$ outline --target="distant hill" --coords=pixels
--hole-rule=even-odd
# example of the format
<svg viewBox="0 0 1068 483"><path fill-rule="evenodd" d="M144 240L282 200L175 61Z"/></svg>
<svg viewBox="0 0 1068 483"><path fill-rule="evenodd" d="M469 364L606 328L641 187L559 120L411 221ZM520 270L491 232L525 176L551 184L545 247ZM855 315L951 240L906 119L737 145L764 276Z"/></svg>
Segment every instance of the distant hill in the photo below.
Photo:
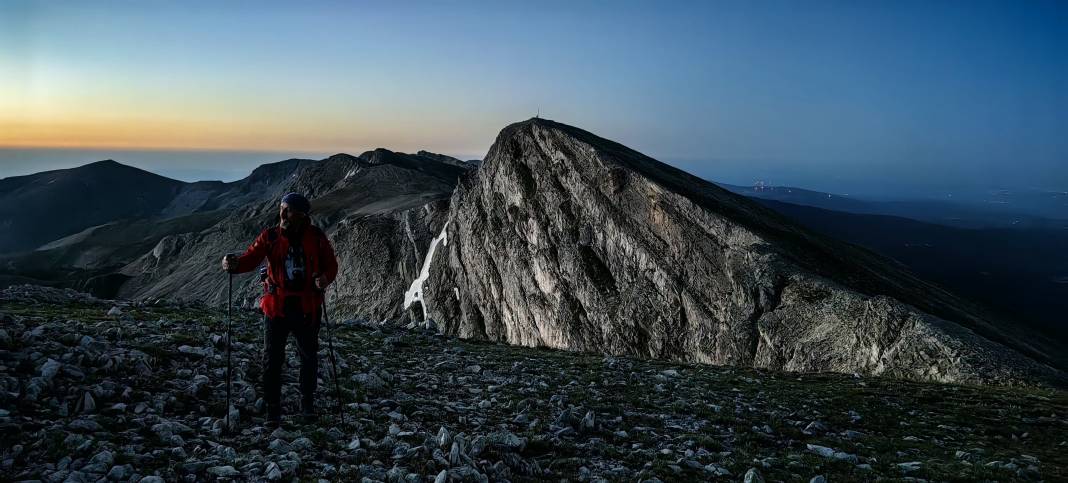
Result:
<svg viewBox="0 0 1068 483"><path fill-rule="evenodd" d="M1068 227L1068 197L1060 193L995 193L983 200L908 200L876 201L788 186L742 186L723 183L715 183L733 192L751 197L850 213L898 216L942 225L966 228L1051 228L1056 229Z"/></svg>
<svg viewBox="0 0 1068 483"><path fill-rule="evenodd" d="M40 245L94 226L122 219L152 216L164 211L187 184L113 161L105 160L70 169L55 170L29 175L0 179L0 227L5 233L0 239L0 253L34 249Z"/></svg>

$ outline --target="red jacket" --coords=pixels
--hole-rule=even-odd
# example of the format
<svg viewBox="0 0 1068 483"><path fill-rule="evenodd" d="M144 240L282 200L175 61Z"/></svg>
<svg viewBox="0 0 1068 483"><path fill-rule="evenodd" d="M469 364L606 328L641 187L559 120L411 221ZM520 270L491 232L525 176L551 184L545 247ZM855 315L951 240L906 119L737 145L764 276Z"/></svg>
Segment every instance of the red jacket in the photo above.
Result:
<svg viewBox="0 0 1068 483"><path fill-rule="evenodd" d="M284 286L285 274L285 260L291 241L280 227L272 227L264 230L239 258L235 273L252 272L266 257L267 261L267 283L275 289L266 292L261 301L261 308L266 316L273 318L284 316L283 302L286 297L296 295L301 297L303 312L312 316L312 320L318 321L326 287L335 280L338 269L337 262L333 248L326 234L319 228L309 224L305 228L301 237L306 261L303 290L295 291L286 290ZM325 289L321 291L314 286L314 275L321 275Z"/></svg>

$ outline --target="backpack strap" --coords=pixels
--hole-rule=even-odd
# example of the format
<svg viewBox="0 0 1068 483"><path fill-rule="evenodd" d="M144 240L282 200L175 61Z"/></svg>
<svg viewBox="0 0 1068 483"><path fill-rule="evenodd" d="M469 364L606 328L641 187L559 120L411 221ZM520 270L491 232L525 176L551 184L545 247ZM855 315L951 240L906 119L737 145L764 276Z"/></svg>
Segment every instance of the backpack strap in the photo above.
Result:
<svg viewBox="0 0 1068 483"><path fill-rule="evenodd" d="M275 294L277 291L277 286L270 282L268 275L269 272L266 265L260 268L261 282L263 283L265 292L269 294ZM278 238L279 234L279 226L273 226L266 229L268 245L268 252L273 253L274 249L274 245ZM267 265L270 265L270 259L268 255L267 260Z"/></svg>

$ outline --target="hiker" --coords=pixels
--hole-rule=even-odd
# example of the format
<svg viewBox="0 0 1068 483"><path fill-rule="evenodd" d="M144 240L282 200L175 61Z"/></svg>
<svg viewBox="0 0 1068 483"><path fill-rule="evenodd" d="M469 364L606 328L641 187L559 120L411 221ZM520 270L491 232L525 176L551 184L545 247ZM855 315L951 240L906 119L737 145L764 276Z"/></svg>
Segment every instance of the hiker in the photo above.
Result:
<svg viewBox="0 0 1068 483"><path fill-rule="evenodd" d="M285 358L285 348L290 332L294 335L301 364L299 382L302 399L302 415L309 421L316 416L314 404L317 381L319 334L325 290L337 275L337 263L333 248L324 232L312 224L309 216L311 205L307 198L297 193L288 193L281 199L279 215L280 223L263 231L242 255L229 254L223 257L222 270L232 273L252 272L266 257L267 263L261 307L264 313L263 396L266 403L268 425L278 426L281 419L281 373Z"/></svg>

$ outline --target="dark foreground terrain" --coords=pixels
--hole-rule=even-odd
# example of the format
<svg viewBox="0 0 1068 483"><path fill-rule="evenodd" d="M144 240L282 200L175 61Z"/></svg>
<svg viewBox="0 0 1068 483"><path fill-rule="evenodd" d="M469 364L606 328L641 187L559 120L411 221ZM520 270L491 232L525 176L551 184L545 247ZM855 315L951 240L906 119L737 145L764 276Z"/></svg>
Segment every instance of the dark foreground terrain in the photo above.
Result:
<svg viewBox="0 0 1068 483"><path fill-rule="evenodd" d="M0 480L91 481L253 480L522 481L553 479L630 481L659 480L807 481L822 475L827 481L888 480L1068 480L1068 393L1052 390L943 385L837 374L793 374L714 366L686 365L469 342L418 329L372 326L350 320L340 324L335 342L346 406L344 424L336 418L324 329L319 403L323 414L319 424L306 425L288 417L281 430L266 430L258 406L260 319L248 311L235 316L234 397L240 424L233 435L223 434L225 385L224 315L220 308L118 305L51 289L12 287L0 295ZM296 360L291 353L284 396L289 414L296 411Z"/></svg>

